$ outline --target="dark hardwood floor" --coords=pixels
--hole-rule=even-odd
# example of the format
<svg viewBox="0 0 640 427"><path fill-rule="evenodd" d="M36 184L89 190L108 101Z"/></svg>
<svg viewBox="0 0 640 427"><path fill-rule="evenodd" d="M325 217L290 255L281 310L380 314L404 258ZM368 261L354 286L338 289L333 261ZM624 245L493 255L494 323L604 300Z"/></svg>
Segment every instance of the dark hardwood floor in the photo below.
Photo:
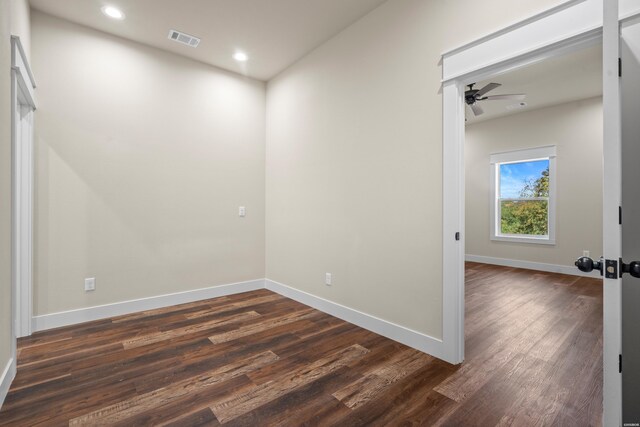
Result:
<svg viewBox="0 0 640 427"><path fill-rule="evenodd" d="M0 414L0 425L34 426L77 425L169 425L173 426L220 425L444 425L448 426L541 425L585 426L600 424L602 405L602 287L601 280L468 263L466 291L466 361L459 368L280 296L263 290L129 315L38 333L19 342L18 373Z"/></svg>

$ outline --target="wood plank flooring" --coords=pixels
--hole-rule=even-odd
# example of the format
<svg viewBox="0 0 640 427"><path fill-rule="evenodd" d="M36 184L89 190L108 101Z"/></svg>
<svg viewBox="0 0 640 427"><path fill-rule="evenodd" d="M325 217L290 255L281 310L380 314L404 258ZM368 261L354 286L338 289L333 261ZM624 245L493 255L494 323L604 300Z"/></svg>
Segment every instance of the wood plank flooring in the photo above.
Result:
<svg viewBox="0 0 640 427"><path fill-rule="evenodd" d="M270 292L263 290L112 318L39 333L19 341L18 373L0 413L0 426L113 425L213 426L308 425L368 426L373 425L512 426L547 425L580 426L600 425L602 398L602 284L599 280L480 264L468 263L466 289L466 362L457 367Z"/></svg>

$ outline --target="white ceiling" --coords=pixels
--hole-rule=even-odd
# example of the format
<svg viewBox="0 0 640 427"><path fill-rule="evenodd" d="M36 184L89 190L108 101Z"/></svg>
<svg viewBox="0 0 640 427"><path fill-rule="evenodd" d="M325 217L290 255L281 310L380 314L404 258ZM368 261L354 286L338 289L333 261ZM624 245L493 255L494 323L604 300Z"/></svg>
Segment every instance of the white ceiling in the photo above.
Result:
<svg viewBox="0 0 640 427"><path fill-rule="evenodd" d="M34 9L112 34L152 46L258 79L268 80L318 46L384 2L383 0L148 0L29 0ZM167 38L170 28L202 38L200 45L195 49L171 41ZM102 14L100 8L106 4L120 8L127 18L122 21L111 20ZM239 63L231 58L236 50L245 51L251 58L245 63Z"/></svg>
<svg viewBox="0 0 640 427"><path fill-rule="evenodd" d="M478 83L474 88L479 89L490 82L502 83L502 86L488 93L487 95L512 94L523 93L527 95L524 101L528 105L523 109L508 110L506 107L520 102L506 100L484 101L479 103L485 114L475 117L468 106L465 107L468 124L526 111L602 95L602 46L598 45L577 52L546 60Z"/></svg>

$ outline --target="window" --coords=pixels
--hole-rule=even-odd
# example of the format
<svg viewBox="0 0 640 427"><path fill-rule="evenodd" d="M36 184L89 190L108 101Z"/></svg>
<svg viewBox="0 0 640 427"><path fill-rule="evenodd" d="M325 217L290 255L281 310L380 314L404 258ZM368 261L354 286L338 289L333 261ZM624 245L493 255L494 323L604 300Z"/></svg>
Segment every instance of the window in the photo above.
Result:
<svg viewBox="0 0 640 427"><path fill-rule="evenodd" d="M491 240L532 243L555 244L555 165L556 151L555 146L542 147L501 153L491 155L491 236Z"/></svg>

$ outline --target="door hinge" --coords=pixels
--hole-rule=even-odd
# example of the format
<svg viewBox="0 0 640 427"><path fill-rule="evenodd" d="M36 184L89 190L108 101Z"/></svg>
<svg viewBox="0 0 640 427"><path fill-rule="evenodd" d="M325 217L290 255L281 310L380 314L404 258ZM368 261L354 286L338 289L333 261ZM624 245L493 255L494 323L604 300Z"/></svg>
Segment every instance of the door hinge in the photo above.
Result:
<svg viewBox="0 0 640 427"><path fill-rule="evenodd" d="M619 224L622 225L623 223L623 211L621 206L619 206Z"/></svg>
<svg viewBox="0 0 640 427"><path fill-rule="evenodd" d="M623 355L619 354L619 373L622 373L622 356Z"/></svg>
<svg viewBox="0 0 640 427"><path fill-rule="evenodd" d="M605 262L604 270L605 278L610 279L617 279L619 278L618 273L618 261L616 260L612 260L606 259Z"/></svg>
<svg viewBox="0 0 640 427"><path fill-rule="evenodd" d="M622 60L619 56L618 61L618 73L619 77L622 77Z"/></svg>
<svg viewBox="0 0 640 427"><path fill-rule="evenodd" d="M460 240L460 232L456 232L455 235L455 240L458 241Z"/></svg>

